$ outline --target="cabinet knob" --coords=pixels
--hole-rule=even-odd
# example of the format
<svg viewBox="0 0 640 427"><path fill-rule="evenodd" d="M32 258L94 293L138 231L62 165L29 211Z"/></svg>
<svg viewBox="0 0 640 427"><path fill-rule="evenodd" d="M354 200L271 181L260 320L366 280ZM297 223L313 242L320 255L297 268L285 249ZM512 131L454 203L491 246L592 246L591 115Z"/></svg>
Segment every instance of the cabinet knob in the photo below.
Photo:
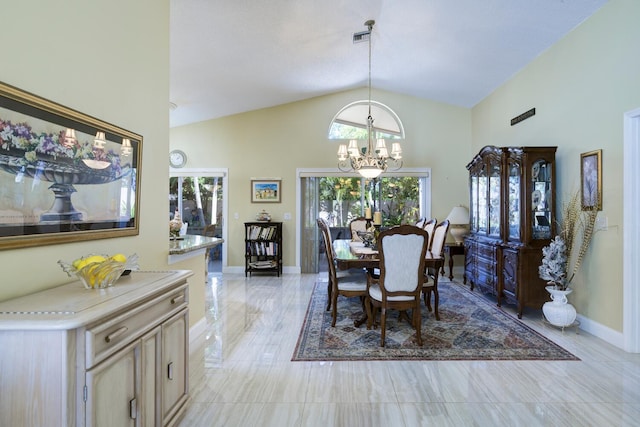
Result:
<svg viewBox="0 0 640 427"><path fill-rule="evenodd" d="M179 295L171 299L171 304L174 305L183 301L184 301L185 297L184 293Z"/></svg>
<svg viewBox="0 0 640 427"><path fill-rule="evenodd" d="M105 341L108 343L110 342L119 336L123 334L129 330L126 326L123 326L118 329L105 337Z"/></svg>
<svg viewBox="0 0 640 427"><path fill-rule="evenodd" d="M169 380L173 380L173 362L170 362L167 367L167 375Z"/></svg>
<svg viewBox="0 0 640 427"><path fill-rule="evenodd" d="M137 417L137 400L138 399L134 398L129 402L130 404L130 418L132 419L136 419Z"/></svg>

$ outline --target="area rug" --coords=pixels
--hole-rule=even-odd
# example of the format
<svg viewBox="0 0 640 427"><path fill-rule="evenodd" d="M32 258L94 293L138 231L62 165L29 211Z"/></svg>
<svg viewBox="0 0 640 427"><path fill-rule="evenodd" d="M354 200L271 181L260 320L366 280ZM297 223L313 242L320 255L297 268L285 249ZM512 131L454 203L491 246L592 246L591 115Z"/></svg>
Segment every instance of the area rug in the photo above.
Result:
<svg viewBox="0 0 640 427"><path fill-rule="evenodd" d="M380 328L367 330L366 324L358 328L354 327L354 320L364 316L359 298L338 297L338 316L335 328L331 327L331 311L326 311L327 293L327 283L316 283L293 356L291 361L343 361L366 360L579 360L577 357L529 327L515 317L497 307L495 301L490 301L477 292L471 292L468 287L454 282L443 281L439 284L440 304L439 309L440 321L436 321L433 314L422 305L422 330L423 346L419 347L415 341L415 331L406 320L398 320L397 310L387 311L387 327L385 347L380 347Z"/></svg>

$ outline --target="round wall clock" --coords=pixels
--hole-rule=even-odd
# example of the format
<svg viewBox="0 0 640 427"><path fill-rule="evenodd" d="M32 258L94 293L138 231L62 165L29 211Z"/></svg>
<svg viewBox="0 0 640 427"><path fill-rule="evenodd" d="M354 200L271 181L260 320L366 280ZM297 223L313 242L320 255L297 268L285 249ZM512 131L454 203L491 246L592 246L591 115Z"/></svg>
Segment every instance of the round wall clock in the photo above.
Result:
<svg viewBox="0 0 640 427"><path fill-rule="evenodd" d="M174 150L170 152L170 163L171 167L175 168L179 168L182 167L186 164L187 158L186 154L183 151L179 150Z"/></svg>

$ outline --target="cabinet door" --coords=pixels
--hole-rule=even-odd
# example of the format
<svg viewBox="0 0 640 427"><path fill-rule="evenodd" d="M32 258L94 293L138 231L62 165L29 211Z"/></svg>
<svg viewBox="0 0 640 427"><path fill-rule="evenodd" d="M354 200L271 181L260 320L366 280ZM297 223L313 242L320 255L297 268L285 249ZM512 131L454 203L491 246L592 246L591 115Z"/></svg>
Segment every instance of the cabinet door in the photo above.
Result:
<svg viewBox="0 0 640 427"><path fill-rule="evenodd" d="M501 208L502 210L501 197L502 189L501 185L502 167L500 158L496 158L490 157L489 176L489 235L493 237L499 237L501 229Z"/></svg>
<svg viewBox="0 0 640 427"><path fill-rule="evenodd" d="M508 164L508 215L507 219L508 225L508 239L514 241L520 241L522 237L521 234L521 196L520 192L521 186L521 177L522 173L520 163L509 159Z"/></svg>
<svg viewBox="0 0 640 427"><path fill-rule="evenodd" d="M177 411L184 406L181 404L187 399L188 391L188 357L187 353L188 349L187 345L188 327L188 310L185 308L184 310L162 324L162 362L161 366L162 384L162 393L163 425L165 425L175 416Z"/></svg>
<svg viewBox="0 0 640 427"><path fill-rule="evenodd" d="M553 164L548 160L541 158L533 162L531 174L532 178L531 212L533 212L531 225L533 239L550 239L552 236L552 225L554 220L552 207L553 189L553 184L552 179L553 175L552 168Z"/></svg>
<svg viewBox="0 0 640 427"><path fill-rule="evenodd" d="M139 394L139 382L138 378L140 370L139 364L141 347L140 340L136 343L113 355L86 373L87 398L86 403L86 426L107 427L119 426L124 427L140 427L138 413L139 404L136 399Z"/></svg>
<svg viewBox="0 0 640 427"><path fill-rule="evenodd" d="M161 327L158 326L142 338L141 371L141 389L139 401L139 415L141 419L140 425L144 427L150 427L157 426L162 418L160 404L157 397L156 384L160 384L159 377L159 372L161 332Z"/></svg>
<svg viewBox="0 0 640 427"><path fill-rule="evenodd" d="M478 225L477 229L480 234L486 234L488 227L488 212L489 208L488 203L488 187L489 189L488 174L486 164L482 164L478 176L478 206L477 210L478 220Z"/></svg>

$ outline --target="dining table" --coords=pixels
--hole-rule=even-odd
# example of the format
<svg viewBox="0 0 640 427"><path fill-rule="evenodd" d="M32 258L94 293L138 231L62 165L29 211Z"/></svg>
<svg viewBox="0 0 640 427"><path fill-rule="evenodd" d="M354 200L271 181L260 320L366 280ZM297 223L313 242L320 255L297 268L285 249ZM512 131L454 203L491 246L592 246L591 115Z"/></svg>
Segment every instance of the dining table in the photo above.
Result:
<svg viewBox="0 0 640 427"><path fill-rule="evenodd" d="M348 239L336 239L333 243L334 255L337 268L341 270L356 269L366 269L372 273L374 269L380 269L380 259L378 250L374 247L366 246L363 242L355 241ZM434 303L434 313L436 320L440 320L438 311L439 297L437 288L439 272L444 265L445 261L444 257L440 256L433 256L429 250L425 257L425 270L432 269L436 273L430 276L433 281Z"/></svg>

